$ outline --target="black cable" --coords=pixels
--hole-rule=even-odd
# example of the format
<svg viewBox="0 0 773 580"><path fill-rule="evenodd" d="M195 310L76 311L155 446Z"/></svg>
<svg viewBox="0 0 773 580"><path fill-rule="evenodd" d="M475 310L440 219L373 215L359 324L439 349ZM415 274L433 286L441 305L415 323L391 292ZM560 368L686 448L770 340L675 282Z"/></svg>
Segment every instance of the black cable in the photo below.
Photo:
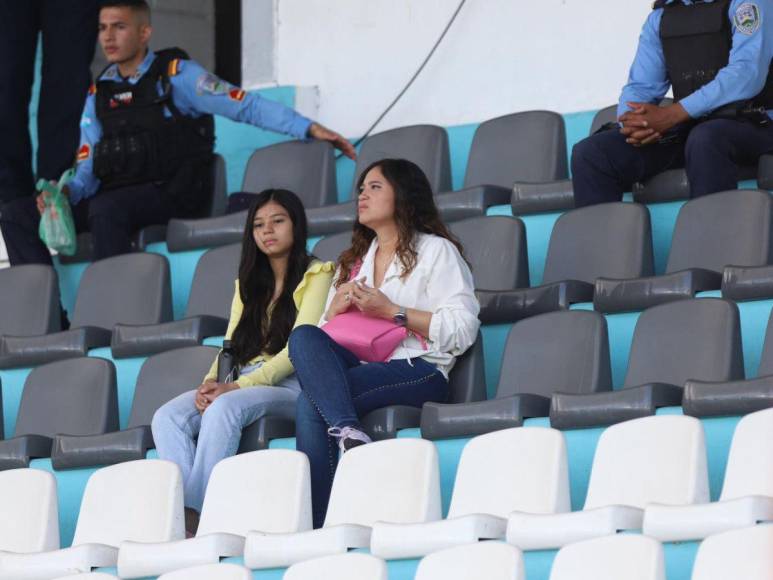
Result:
<svg viewBox="0 0 773 580"><path fill-rule="evenodd" d="M355 148L361 144L371 133L375 128L400 100L422 72L436 51L450 29L467 0L460 0L459 4L446 25L443 31L421 64L404 87L387 107L371 125L363 135L359 138L353 144ZM339 152L336 157L338 160L343 154Z"/></svg>

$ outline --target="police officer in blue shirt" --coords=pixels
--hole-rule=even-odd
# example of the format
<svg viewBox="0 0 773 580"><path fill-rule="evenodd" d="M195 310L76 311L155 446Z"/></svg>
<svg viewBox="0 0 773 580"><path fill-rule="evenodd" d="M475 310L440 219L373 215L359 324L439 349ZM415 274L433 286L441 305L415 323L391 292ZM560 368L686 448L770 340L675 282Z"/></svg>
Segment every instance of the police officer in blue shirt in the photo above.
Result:
<svg viewBox="0 0 773 580"><path fill-rule="evenodd" d="M756 163L760 155L773 150L773 0L708 0L704 2L684 0L658 0L643 27L636 56L619 102L617 123L578 143L572 152L572 169L576 207L619 200L631 186L669 168L685 167L689 180L691 198L738 187L738 166ZM671 86L675 102L668 106L657 106Z"/></svg>
<svg viewBox="0 0 773 580"><path fill-rule="evenodd" d="M353 159L354 147L341 136L281 105L228 84L205 70L178 48L155 52L147 50L151 34L149 6L145 0L108 0L102 3L99 19L99 42L110 65L89 90L81 120L81 135L76 161L76 172L66 189L72 208L77 232L90 231L93 238L95 260L131 251L131 234L146 225L166 223L171 217L198 217L211 191L210 177L213 155L215 114L303 139L308 137L330 142ZM0 222L11 264L51 263L50 254L37 235L40 214L45 206L44 193L34 199L30 197L13 200L2 207Z"/></svg>

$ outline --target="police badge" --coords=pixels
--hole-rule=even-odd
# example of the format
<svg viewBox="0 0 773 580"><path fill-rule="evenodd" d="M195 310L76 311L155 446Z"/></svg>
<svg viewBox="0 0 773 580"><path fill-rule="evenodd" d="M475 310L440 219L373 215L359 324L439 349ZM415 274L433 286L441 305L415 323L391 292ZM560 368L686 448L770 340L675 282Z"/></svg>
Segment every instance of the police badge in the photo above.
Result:
<svg viewBox="0 0 773 580"><path fill-rule="evenodd" d="M759 29L761 22L761 18L758 6L753 3L747 2L740 5L737 9L735 14L734 21L737 30L746 35L751 35Z"/></svg>

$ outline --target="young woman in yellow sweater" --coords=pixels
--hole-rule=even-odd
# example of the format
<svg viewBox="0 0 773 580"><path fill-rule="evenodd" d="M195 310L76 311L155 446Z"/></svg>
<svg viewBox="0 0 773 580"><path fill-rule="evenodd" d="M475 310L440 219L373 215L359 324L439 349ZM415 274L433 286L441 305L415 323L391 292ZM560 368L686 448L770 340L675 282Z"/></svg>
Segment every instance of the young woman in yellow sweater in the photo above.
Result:
<svg viewBox="0 0 773 580"><path fill-rule="evenodd" d="M234 382L217 384L217 360L197 389L184 393L161 407L152 420L152 430L159 457L177 463L182 469L187 520L192 521L201 508L211 470L218 461L236 453L243 428L267 414L295 417L295 401L301 390L288 355L287 341L293 327L304 324L316 324L322 314L334 271L334 264L317 261L306 252L307 224L303 204L293 192L278 189L263 191L251 205L245 227L241 259L226 337L231 342L238 371Z"/></svg>

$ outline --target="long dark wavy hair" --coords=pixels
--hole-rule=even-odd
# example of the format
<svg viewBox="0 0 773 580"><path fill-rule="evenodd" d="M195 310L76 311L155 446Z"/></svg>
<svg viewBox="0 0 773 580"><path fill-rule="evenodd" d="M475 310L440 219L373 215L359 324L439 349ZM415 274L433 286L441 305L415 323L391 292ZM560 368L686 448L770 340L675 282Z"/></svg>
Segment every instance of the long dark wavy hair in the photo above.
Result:
<svg viewBox="0 0 773 580"><path fill-rule="evenodd" d="M231 340L236 362L242 366L260 354L275 355L285 347L297 315L292 293L302 279L312 259L306 249L308 230L304 206L296 194L284 189L269 189L260 193L249 208L243 236L239 275L240 297L244 307L242 315L233 333ZM257 212L271 200L286 209L292 223L293 241L282 291L272 308L269 316L269 309L275 289L276 281L267 256L257 246L253 236L253 223Z"/></svg>
<svg viewBox="0 0 773 580"><path fill-rule="evenodd" d="M409 160L401 159L384 159L373 163L362 172L357 183L357 192L361 189L367 174L374 168L378 167L395 192L395 213L394 217L398 231L398 239L396 254L402 266L401 278L405 278L414 270L417 261L416 238L418 233L432 234L450 240L464 257L462 245L450 232L440 217L429 181L419 166ZM367 252L376 233L356 220L353 230L351 247L342 253L340 259L340 273L335 285L337 287L349 280L353 267Z"/></svg>

